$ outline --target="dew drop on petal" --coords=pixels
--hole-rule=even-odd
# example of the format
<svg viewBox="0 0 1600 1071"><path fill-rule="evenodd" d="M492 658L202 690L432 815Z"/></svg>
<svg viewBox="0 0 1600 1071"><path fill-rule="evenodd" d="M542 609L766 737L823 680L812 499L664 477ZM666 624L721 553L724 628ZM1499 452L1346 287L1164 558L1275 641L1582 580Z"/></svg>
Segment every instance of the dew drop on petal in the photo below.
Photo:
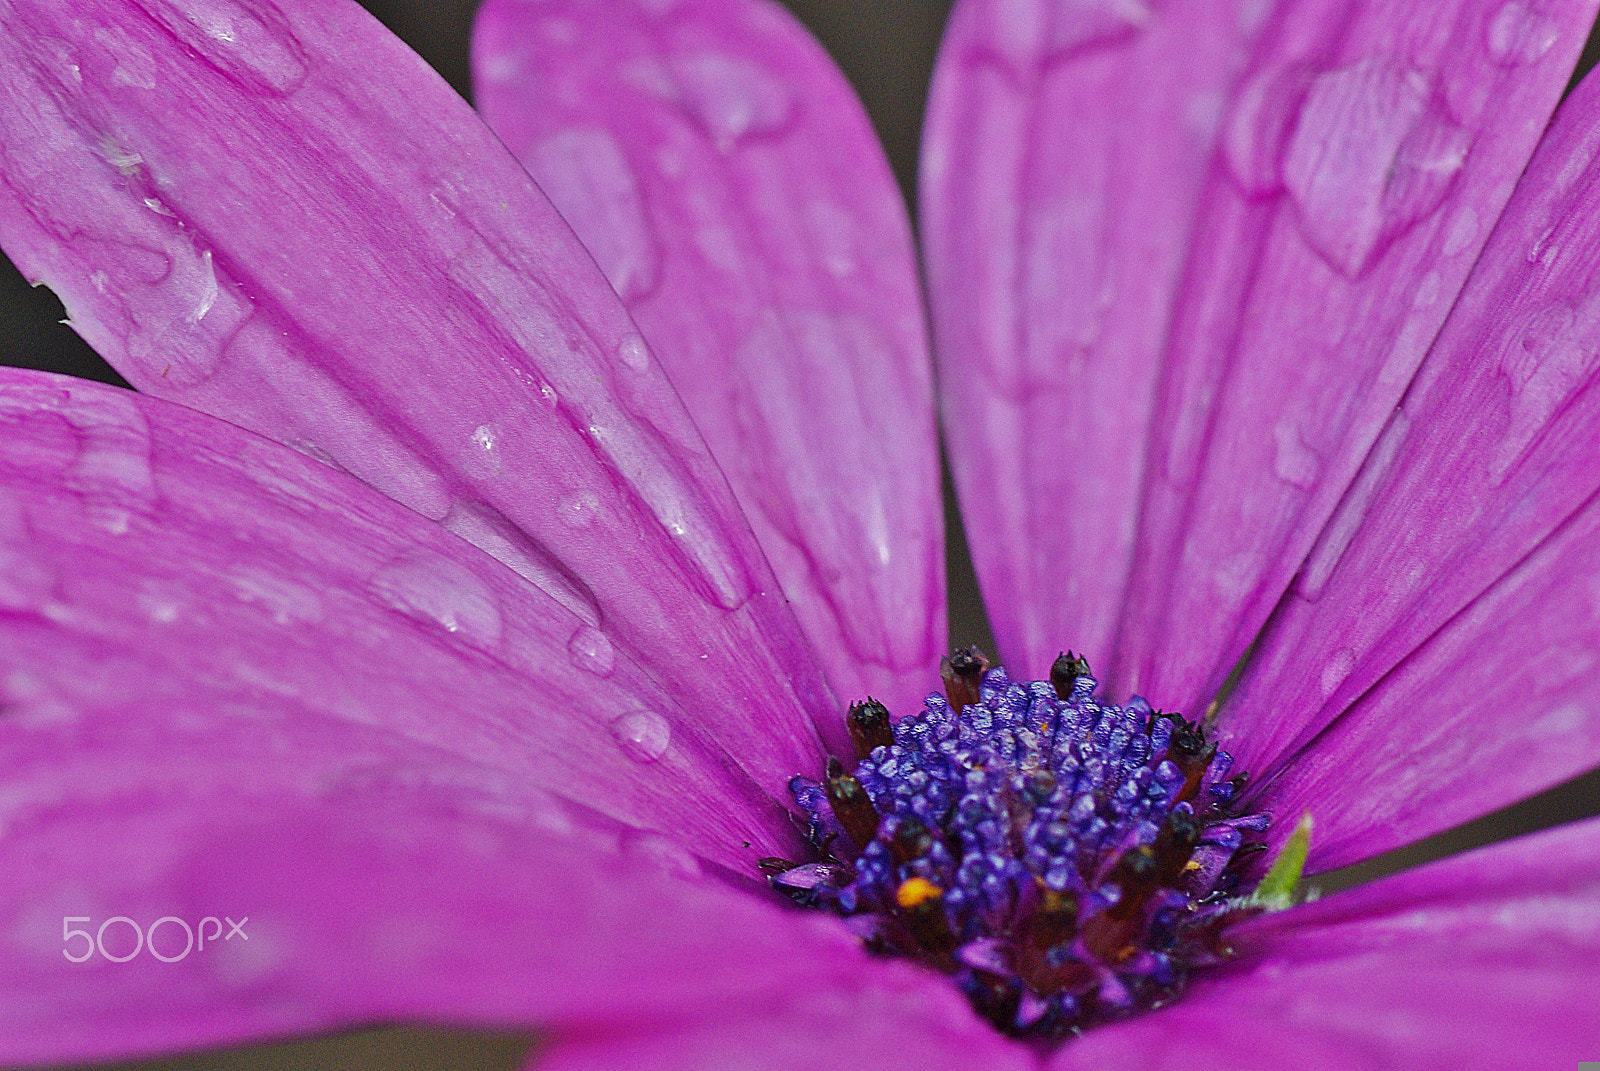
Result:
<svg viewBox="0 0 1600 1071"><path fill-rule="evenodd" d="M1466 160L1471 136L1442 113L1422 72L1400 67L1385 57L1372 57L1317 77L1308 91L1284 163L1284 181L1296 205L1302 232L1311 247L1341 274L1357 278L1401 234L1437 209Z"/></svg>
<svg viewBox="0 0 1600 1071"><path fill-rule="evenodd" d="M577 630L570 639L568 646L569 654L574 666L600 677L610 676L615 666L615 650L609 639L599 629L586 625Z"/></svg>
<svg viewBox="0 0 1600 1071"><path fill-rule="evenodd" d="M637 334L630 334L623 339L617 348L618 356L626 366L638 372L644 372L648 370L650 365L650 356L648 347L643 338Z"/></svg>
<svg viewBox="0 0 1600 1071"><path fill-rule="evenodd" d="M1227 120L1222 139L1223 157L1234 180L1248 196L1264 196L1278 192L1283 188L1282 168L1289 137L1312 75L1306 68L1295 66L1264 69L1248 78L1239 91Z"/></svg>
<svg viewBox="0 0 1600 1071"><path fill-rule="evenodd" d="M441 556L418 556L403 558L381 569L372 579L372 586L391 606L413 616L428 619L483 649L497 645L503 632L499 600L483 581L464 565Z"/></svg>
<svg viewBox="0 0 1600 1071"><path fill-rule="evenodd" d="M1510 390L1510 422L1491 459L1489 475L1493 484L1500 484L1536 436L1544 429L1570 396L1587 382L1600 360L1600 348L1584 335L1584 325L1571 306L1558 302L1530 312L1510 332L1501 355L1500 370Z"/></svg>
<svg viewBox="0 0 1600 1071"><path fill-rule="evenodd" d="M600 500L594 492L585 490L570 493L562 497L557 504L557 512L564 523L572 528L587 528L595 522L600 506Z"/></svg>
<svg viewBox="0 0 1600 1071"><path fill-rule="evenodd" d="M776 132L788 122L794 108L793 96L787 86L749 60L716 52L696 52L674 56L671 61L672 73L689 114L724 152L732 151L739 140L750 136Z"/></svg>
<svg viewBox="0 0 1600 1071"><path fill-rule="evenodd" d="M1304 443L1298 427L1286 418L1274 427L1275 445L1274 472L1280 480L1301 488L1309 488L1314 485L1320 473L1320 460L1317 454Z"/></svg>
<svg viewBox="0 0 1600 1071"><path fill-rule="evenodd" d="M1464 205L1452 216L1442 249L1445 256L1456 256L1468 250L1478 239L1481 227L1478 214L1472 206Z"/></svg>
<svg viewBox="0 0 1600 1071"><path fill-rule="evenodd" d="M1150 0L1084 0L1066 5L1053 0L999 0L978 9L983 12L976 33L981 44L1017 67L1039 65L1085 49L1102 48L1123 43L1146 27L1153 15Z"/></svg>
<svg viewBox="0 0 1600 1071"><path fill-rule="evenodd" d="M1503 66L1519 66L1535 62L1546 54L1559 37L1559 27L1553 19L1532 8L1522 0L1511 0L1497 10L1486 25L1486 43L1490 57L1496 63Z"/></svg>
<svg viewBox="0 0 1600 1071"><path fill-rule="evenodd" d="M443 527L493 557L558 602L585 623L598 626L601 618L599 604L592 590L574 575L564 562L498 511L483 502L456 499L441 522Z"/></svg>
<svg viewBox="0 0 1600 1071"><path fill-rule="evenodd" d="M525 154L525 162L531 175L580 237L613 288L628 303L650 295L659 283L661 254L648 220L639 186L625 154L615 138L602 127L584 125L563 130L540 141Z"/></svg>
<svg viewBox="0 0 1600 1071"><path fill-rule="evenodd" d="M1329 697L1348 678L1355 668L1355 654L1353 649L1346 647L1338 650L1321 671L1319 682L1323 698Z"/></svg>
<svg viewBox="0 0 1600 1071"><path fill-rule="evenodd" d="M612 722L611 731L618 744L626 755L638 762L649 763L659 760L666 751L670 741L670 727L662 716L652 711L642 710L620 716Z"/></svg>
<svg viewBox="0 0 1600 1071"><path fill-rule="evenodd" d="M701 876L702 869L698 858L676 841L659 833L648 831L642 831L626 835L620 844L625 855L670 876L692 880Z"/></svg>
<svg viewBox="0 0 1600 1071"><path fill-rule="evenodd" d="M285 626L296 623L315 623L322 620L325 612L321 597L312 589L260 567L238 566L227 577L240 601L260 606L276 624Z"/></svg>

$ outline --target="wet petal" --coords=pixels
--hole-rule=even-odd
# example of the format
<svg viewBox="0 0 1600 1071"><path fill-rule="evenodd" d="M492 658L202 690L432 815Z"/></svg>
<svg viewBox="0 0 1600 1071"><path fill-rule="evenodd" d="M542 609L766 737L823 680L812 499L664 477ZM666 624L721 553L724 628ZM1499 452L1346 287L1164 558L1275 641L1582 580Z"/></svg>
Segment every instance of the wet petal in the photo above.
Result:
<svg viewBox="0 0 1600 1071"><path fill-rule="evenodd" d="M1043 677L1062 647L1082 651L1106 672L1133 548L1143 450L1154 408L1161 347L1226 99L1254 33L1248 3L1030 0L965 0L955 7L936 70L922 164L922 217L946 430L973 555L1003 660L1018 677Z"/></svg>
<svg viewBox="0 0 1600 1071"><path fill-rule="evenodd" d="M652 1029L612 1026L596 1034L585 1032L558 1040L530 1060L529 1071L612 1071L617 1068L648 1067L656 1071L759 1068L775 1071L814 1071L820 1060L883 1071L1026 1071L1037 1066L1034 1056L1025 1047L1005 1039L977 1018L953 986L937 975L900 964L883 964L882 969L852 985L803 986L754 1015L744 1009L693 1022Z"/></svg>
<svg viewBox="0 0 1600 1071"><path fill-rule="evenodd" d="M1592 377L1600 351L1600 274L1592 251L1600 241L1600 83L1590 78L1567 100L1530 166L1439 339L1349 496L1322 537L1265 640L1226 717L1241 759L1263 773L1284 763L1338 717L1337 742L1313 766L1344 756L1382 783L1388 744L1359 759L1346 749L1383 731L1430 763L1454 754L1458 773L1478 786L1456 800L1489 811L1598 763L1589 717L1578 711L1553 738L1536 733L1526 741L1526 763L1501 752L1500 742L1522 741L1542 717L1579 700L1595 634L1600 567L1582 546L1600 485L1600 391ZM1459 809L1440 800L1439 820ZM1399 801L1373 801L1374 815Z"/></svg>
<svg viewBox="0 0 1600 1071"><path fill-rule="evenodd" d="M1438 1071L1477 1066L1524 1070L1571 1065L1592 1055L1600 1024L1594 992L1600 981L1600 822L1590 821L1502 844L1387 879L1245 925L1233 934L1240 965L1198 985L1171 1008L1091 1033L1063 1050L1052 1068L1157 1071L1204 1066L1352 1071L1399 1067Z"/></svg>
<svg viewBox="0 0 1600 1071"><path fill-rule="evenodd" d="M1600 765L1600 497L1592 497L1533 553L1410 655L1301 749L1264 768L1272 778L1260 801L1276 814L1294 815L1311 809L1318 825L1310 864L1314 871L1333 868L1404 845L1515 802Z"/></svg>
<svg viewBox="0 0 1600 1071"><path fill-rule="evenodd" d="M904 207L871 127L852 92L815 42L777 6L761 0L696 0L665 5L618 0L567 0L539 5L493 0L479 10L474 47L477 106L584 240L662 361L741 501L841 700L873 694L896 710L917 709L945 641L942 525L931 378L916 271Z"/></svg>
<svg viewBox="0 0 1600 1071"><path fill-rule="evenodd" d="M838 922L800 915L724 885L686 876L647 845L545 829L491 794L461 786L476 779L470 765L429 759L407 746L408 777L328 781L330 767L371 763L390 750L385 734L357 726L332 737L306 717L271 725L212 711L252 729L225 734L167 725L154 709L133 707L80 723L105 749L94 764L114 772L120 763L110 749L143 751L148 779L92 793L80 782L52 803L8 804L0 860L8 877L0 894L0 1058L6 1066L137 1056L404 1020L520 1029L676 1017L702 1020L780 999L805 986L850 987L882 970ZM39 791L53 782L49 761L24 766L23 786ZM30 731L7 725L0 733L8 760L28 745ZM187 782L169 751L188 744Z"/></svg>
<svg viewBox="0 0 1600 1071"><path fill-rule="evenodd" d="M1195 710L1211 697L1256 636L1351 482L1440 327L1559 99L1596 10L1591 0L1539 5L1482 0L1418 6L1395 2L1305 5L1273 23L1232 107L1222 162L1196 233L1191 271L1174 317L1162 391L1169 407L1152 441L1135 568L1121 630L1119 680L1168 704Z"/></svg>
<svg viewBox="0 0 1600 1071"><path fill-rule="evenodd" d="M709 725L671 700L624 652L614 651L581 619L474 548L354 480L285 448L184 408L99 384L13 369L0 369L0 700L14 745L4 768L37 767L33 789L8 782L8 804L53 807L80 794L131 791L158 778L198 787L202 772L185 773L196 754L235 746L274 766L276 733L297 734L301 718L324 734L375 733L388 743L370 759L372 777L406 777L407 746L483 769L482 781L515 810L554 792L615 821L666 831L704 856L752 875L759 856L789 848L793 838L778 802L729 763ZM333 788L369 775L343 751L296 776ZM119 711L141 720L124 745L106 742Z"/></svg>
<svg viewBox="0 0 1600 1071"><path fill-rule="evenodd" d="M0 196L0 239L25 272L59 292L76 327L138 387L211 412L332 461L487 551L562 602L705 719L738 762L776 792L795 770L816 768L818 748L809 717L838 721L815 663L726 484L658 367L636 357L642 344L627 314L581 245L503 147L432 71L352 3L216 0L196 7L159 0L5 0L0 5L4 189Z"/></svg>

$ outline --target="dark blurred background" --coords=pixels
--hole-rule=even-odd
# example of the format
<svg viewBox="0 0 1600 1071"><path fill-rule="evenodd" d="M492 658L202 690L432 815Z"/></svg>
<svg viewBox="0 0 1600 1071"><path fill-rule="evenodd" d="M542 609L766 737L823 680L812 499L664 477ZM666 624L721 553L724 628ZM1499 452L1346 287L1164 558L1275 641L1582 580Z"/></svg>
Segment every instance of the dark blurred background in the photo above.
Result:
<svg viewBox="0 0 1600 1071"><path fill-rule="evenodd" d="M953 0L780 0L811 29L855 85L877 129L908 202L915 203L915 161L927 85L940 33ZM405 1027L353 1031L340 1036L116 1066L121 1071L318 1071L509 1071L520 1066L534 1038L526 1034ZM64 325L64 308L46 288L30 288L8 260L0 259L0 364L40 368L127 385ZM1599 770L1538 797L1386 857L1320 877L1318 884L1330 891L1461 850L1600 811ZM477 0L359 0L470 99L467 41ZM957 517L952 507L947 513L951 528L951 627L953 642L991 644ZM1579 72L1595 64L1600 38L1590 38Z"/></svg>

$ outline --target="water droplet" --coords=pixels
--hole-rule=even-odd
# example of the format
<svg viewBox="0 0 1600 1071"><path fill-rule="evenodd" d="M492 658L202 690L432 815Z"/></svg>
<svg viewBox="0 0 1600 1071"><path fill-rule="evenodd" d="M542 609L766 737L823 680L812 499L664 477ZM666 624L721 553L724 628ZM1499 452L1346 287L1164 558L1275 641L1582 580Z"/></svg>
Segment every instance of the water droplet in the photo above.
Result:
<svg viewBox="0 0 1600 1071"><path fill-rule="evenodd" d="M1230 173L1243 192L1252 196L1267 196L1283 189L1282 166L1288 140L1313 75L1311 70L1298 64L1259 71L1246 80L1235 99L1223 136L1223 153Z"/></svg>
<svg viewBox="0 0 1600 1071"><path fill-rule="evenodd" d="M185 605L185 599L181 589L175 585L170 587L157 581L147 580L136 598L140 609L152 623L160 625L173 624L180 617Z"/></svg>
<svg viewBox="0 0 1600 1071"><path fill-rule="evenodd" d="M1558 227L1553 225L1543 231L1530 248L1526 256L1527 262L1531 264L1541 262L1548 266L1553 259L1559 249L1559 245L1550 242Z"/></svg>
<svg viewBox="0 0 1600 1071"><path fill-rule="evenodd" d="M648 831L626 833L621 842L622 853L629 858L637 860L670 876L692 880L701 876L702 868L696 856L676 841L659 833Z"/></svg>
<svg viewBox="0 0 1600 1071"><path fill-rule="evenodd" d="M1120 44L1146 27L1153 16L1149 0L1083 0L1065 5L1054 0L998 0L981 8L983 14L976 31L979 41L1017 67L1044 64L1088 48Z"/></svg>
<svg viewBox="0 0 1600 1071"><path fill-rule="evenodd" d="M612 722L611 729L618 744L629 757L641 763L648 763L658 761L666 751L670 741L670 728L663 716L651 711L637 711L619 717Z"/></svg>
<svg viewBox="0 0 1600 1071"><path fill-rule="evenodd" d="M644 339L639 334L628 334L618 346L618 356L626 366L637 372L646 372L650 365L650 353Z"/></svg>
<svg viewBox="0 0 1600 1071"><path fill-rule="evenodd" d="M1496 63L1503 66L1520 66L1537 61L1547 53L1559 37L1559 28L1555 20L1535 10L1521 0L1512 0L1498 9L1486 24L1486 42L1490 57Z"/></svg>
<svg viewBox="0 0 1600 1071"><path fill-rule="evenodd" d="M571 638L568 645L569 654L574 664L581 669L601 677L607 677L613 672L615 665L615 650L608 638L599 630L587 625L578 629Z"/></svg>
<svg viewBox="0 0 1600 1071"><path fill-rule="evenodd" d="M40 677L25 670L13 670L0 683L0 710L4 710L8 723L31 729L50 729L70 725L79 719L79 711L62 698Z"/></svg>
<svg viewBox="0 0 1600 1071"><path fill-rule="evenodd" d="M1578 318L1571 306L1555 303L1526 313L1509 333L1500 357L1500 369L1510 388L1510 421L1490 461L1489 477L1496 485L1502 482L1532 441L1542 432L1572 394L1586 383L1600 359L1600 350L1588 336L1590 324Z"/></svg>
<svg viewBox="0 0 1600 1071"><path fill-rule="evenodd" d="M140 0L141 4L176 37L214 67L254 92L281 95L293 93L304 81L308 72L305 50L275 11L246 5L238 0Z"/></svg>
<svg viewBox="0 0 1600 1071"><path fill-rule="evenodd" d="M1320 472L1320 458L1304 443L1298 425L1285 418L1274 427L1275 446L1274 471L1279 479L1301 488L1309 488L1314 485Z"/></svg>
<svg viewBox="0 0 1600 1071"><path fill-rule="evenodd" d="M497 448L498 438L496 430L492 425L484 424L475 428L471 438L473 448L470 460L470 466L474 471L493 476L502 475L502 460Z"/></svg>
<svg viewBox="0 0 1600 1071"><path fill-rule="evenodd" d="M498 511L483 503L457 500L441 522L443 527L492 556L556 601L588 625L599 626L601 618L599 605L591 589L574 575L561 560Z"/></svg>
<svg viewBox="0 0 1600 1071"><path fill-rule="evenodd" d="M600 499L593 491L583 490L570 493L562 497L557 504L558 514L564 523L573 528L587 528L595 522L600 506Z"/></svg>
<svg viewBox="0 0 1600 1071"><path fill-rule="evenodd" d="M1356 659L1353 649L1346 647L1338 650L1321 671L1319 682L1323 698L1327 698L1350 676L1355 666Z"/></svg>
<svg viewBox="0 0 1600 1071"><path fill-rule="evenodd" d="M1471 137L1439 110L1423 73L1398 67L1384 58L1370 58L1318 77L1307 93L1283 166L1284 182L1295 201L1305 239L1333 268L1354 279L1398 237L1437 209L1464 164Z"/></svg>
<svg viewBox="0 0 1600 1071"><path fill-rule="evenodd" d="M649 224L639 186L622 148L608 131L598 126L582 126L565 129L540 141L524 155L524 165L583 242L610 283L625 302L632 303L653 294L660 279L660 251Z"/></svg>
<svg viewBox="0 0 1600 1071"><path fill-rule="evenodd" d="M793 95L785 84L749 59L715 52L696 52L671 57L672 74L686 109L723 152L732 151L738 141L749 136L774 133L788 122L794 107Z"/></svg>
<svg viewBox="0 0 1600 1071"><path fill-rule="evenodd" d="M482 648L491 648L498 644L502 633L502 617L498 598L479 577L464 565L441 555L418 555L403 558L381 569L372 579L372 587L392 606L415 617L426 618Z"/></svg>
<svg viewBox="0 0 1600 1071"><path fill-rule="evenodd" d="M1413 306L1421 310L1432 306L1438 301L1442 288L1442 280L1437 270L1430 270L1422 280L1413 299Z"/></svg>
<svg viewBox="0 0 1600 1071"><path fill-rule="evenodd" d="M323 619L324 609L321 597L312 589L260 567L240 566L231 571L228 576L237 596L244 602L258 604L268 611L276 624L285 626L297 623L316 623Z"/></svg>
<svg viewBox="0 0 1600 1071"><path fill-rule="evenodd" d="M857 241L859 230L849 212L832 200L820 198L808 202L805 211L807 232L826 269L835 278L843 279L853 274L858 266Z"/></svg>
<svg viewBox="0 0 1600 1071"><path fill-rule="evenodd" d="M1470 205L1462 205L1451 219L1442 248L1445 256L1456 256L1466 251L1476 243L1480 232L1480 221L1477 211Z"/></svg>

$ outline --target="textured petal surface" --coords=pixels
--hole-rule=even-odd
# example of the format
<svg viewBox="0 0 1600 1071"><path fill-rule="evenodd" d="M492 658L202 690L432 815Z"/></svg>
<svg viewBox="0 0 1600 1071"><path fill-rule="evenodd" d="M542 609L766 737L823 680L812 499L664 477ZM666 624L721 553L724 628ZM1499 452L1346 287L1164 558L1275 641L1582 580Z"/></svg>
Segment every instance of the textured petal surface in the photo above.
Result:
<svg viewBox="0 0 1600 1071"><path fill-rule="evenodd" d="M1144 446L1151 417L1161 344L1217 131L1218 112L1244 61L1247 3L1029 0L962 0L946 32L930 102L922 170L922 222L947 437L973 555L1001 655L1016 676L1041 677L1063 646L1085 651L1096 668L1107 670L1132 552Z"/></svg>
<svg viewBox="0 0 1600 1071"><path fill-rule="evenodd" d="M1600 84L1589 78L1564 104L1413 386L1275 619L1225 718L1237 756L1263 775L1281 766L1337 717L1337 746L1311 763L1296 763L1296 777L1328 763L1371 761L1376 782L1393 776L1392 761L1378 755L1416 747L1419 760L1453 762L1456 775L1478 780L1478 791L1454 798L1488 811L1597 763L1595 705L1582 690L1586 674L1592 690L1600 600L1600 565L1584 547L1600 484L1600 393L1593 376L1600 348ZM1359 759L1346 747L1387 732L1391 742ZM1449 747L1434 752L1445 726L1459 727ZM1419 789L1445 771L1415 768ZM1500 748L1524 745L1527 762L1513 761ZM1570 711L1565 723L1539 721L1558 708ZM1527 556L1560 529L1554 545ZM1399 681L1384 677L1402 664ZM1387 835L1387 817L1373 831Z"/></svg>
<svg viewBox="0 0 1600 1071"><path fill-rule="evenodd" d="M1 242L26 273L57 290L78 330L138 387L214 413L330 460L491 553L563 602L711 723L730 754L776 792L793 772L816 767L818 750L808 715L837 724L821 675L722 476L620 303L566 224L460 98L355 4L337 0L179 4L164 0L0 1Z"/></svg>
<svg viewBox="0 0 1600 1071"><path fill-rule="evenodd" d="M1174 1006L1121 1025L1099 1029L1065 1048L1051 1067L1060 1071L1160 1071L1209 1067L1362 1071L1401 1067L1426 1071L1488 1066L1513 1071L1569 1066L1594 1056L1600 1032L1600 1006L1593 997L1600 982L1600 822L1590 821L1502 844L1410 872L1253 922L1233 932L1240 967L1197 985Z"/></svg>
<svg viewBox="0 0 1600 1071"><path fill-rule="evenodd" d="M194 752L182 743L182 729L250 737L270 753L274 726L292 730L299 716L332 727L380 729L396 743L449 752L493 771L511 800L554 791L614 820L670 832L710 858L750 874L763 846L787 847L792 834L769 793L727 762L708 725L673 701L623 654L610 650L583 620L469 545L348 477L268 441L181 407L99 384L0 368L0 696L8 726L37 723L39 732L15 737L5 768L38 764L34 803L141 782L156 767L180 785ZM113 710L169 719L162 745L115 750L78 722L81 717L111 720ZM60 752L63 741L86 746L71 762ZM385 776L386 761L374 756L374 776ZM20 803L24 793L13 784L6 799Z"/></svg>
<svg viewBox="0 0 1600 1071"><path fill-rule="evenodd" d="M1494 0L1440 4L1313 2L1216 10L1216 5L1030 2L965 6L944 52L927 172L930 273L956 470L965 501L978 517L1010 514L1002 524L973 523L975 554L1003 643L1040 664L1060 646L1082 644L1103 661L1118 634L1110 682L1179 708L1199 707L1251 641L1344 490L1439 326L1563 86L1594 7L1585 2L1533 7ZM981 377L1001 402L963 397L959 383ZM1119 625L1114 614L1126 579L1128 602Z"/></svg>
<svg viewBox="0 0 1600 1071"><path fill-rule="evenodd" d="M1534 553L1391 672L1298 753L1283 758L1281 770L1259 796L1266 808L1286 818L1311 810L1317 823L1309 867L1314 871L1337 867L1403 845L1508 805L1600 765L1600 498L1593 497ZM1286 823L1278 823L1272 835L1287 836Z"/></svg>
<svg viewBox="0 0 1600 1071"><path fill-rule="evenodd" d="M657 6L624 0L569 0L538 5L492 0L479 10L474 45L477 106L589 247L665 367L737 494L840 700L873 694L898 711L920 706L945 641L942 519L931 376L915 265L904 207L868 121L832 62L789 15L767 0L697 0Z"/></svg>
<svg viewBox="0 0 1600 1071"><path fill-rule="evenodd" d="M619 1068L649 1068L653 1071L814 1071L822 1060L879 1071L1026 1071L1038 1065L1029 1049L1000 1037L990 1026L977 1019L963 997L943 977L901 964L889 964L855 985L803 986L752 1015L746 1007L684 1025L630 1029L612 1024L592 1032L577 1031L558 1039L548 1052L534 1056L528 1071L614 1071Z"/></svg>
<svg viewBox="0 0 1600 1071"><path fill-rule="evenodd" d="M1136 562L1120 632L1117 681L1181 709L1196 709L1209 699L1257 635L1345 492L1445 319L1560 96L1596 11L1590 0L1538 5L1502 0L1461 0L1424 6L1396 1L1296 3L1274 16L1227 118L1221 164L1207 195L1183 292L1175 310L1143 501Z"/></svg>

